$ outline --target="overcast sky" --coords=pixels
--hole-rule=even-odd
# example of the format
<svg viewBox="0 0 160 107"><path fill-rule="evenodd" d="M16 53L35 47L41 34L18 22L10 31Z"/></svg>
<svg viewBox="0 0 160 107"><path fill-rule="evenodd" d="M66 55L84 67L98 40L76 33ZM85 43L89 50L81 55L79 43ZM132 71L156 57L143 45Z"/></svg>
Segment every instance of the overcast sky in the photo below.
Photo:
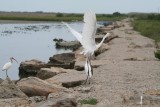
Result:
<svg viewBox="0 0 160 107"><path fill-rule="evenodd" d="M96 12L97 13L112 13L117 11L122 13L135 12L158 12L159 9L160 11L160 0L0 0L0 11L29 11L27 12L35 11L54 12L58 12L77 13L83 13L88 10L92 10Z"/></svg>

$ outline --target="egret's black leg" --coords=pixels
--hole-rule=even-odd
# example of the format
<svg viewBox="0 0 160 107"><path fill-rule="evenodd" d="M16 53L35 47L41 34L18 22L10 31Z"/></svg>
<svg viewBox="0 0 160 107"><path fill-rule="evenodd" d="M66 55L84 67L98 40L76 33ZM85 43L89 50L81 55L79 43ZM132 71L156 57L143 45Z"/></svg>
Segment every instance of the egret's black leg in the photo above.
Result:
<svg viewBox="0 0 160 107"><path fill-rule="evenodd" d="M86 84L88 80L88 74L86 79L87 80L83 83Z"/></svg>
<svg viewBox="0 0 160 107"><path fill-rule="evenodd" d="M89 85L90 83L90 79L92 78L89 78Z"/></svg>
<svg viewBox="0 0 160 107"><path fill-rule="evenodd" d="M8 78L7 69L6 71L6 75Z"/></svg>
<svg viewBox="0 0 160 107"><path fill-rule="evenodd" d="M88 80L89 76L89 69L88 62L89 64L89 59L87 57L87 64L88 72L87 70L88 75L87 73L87 78L84 84L86 84Z"/></svg>

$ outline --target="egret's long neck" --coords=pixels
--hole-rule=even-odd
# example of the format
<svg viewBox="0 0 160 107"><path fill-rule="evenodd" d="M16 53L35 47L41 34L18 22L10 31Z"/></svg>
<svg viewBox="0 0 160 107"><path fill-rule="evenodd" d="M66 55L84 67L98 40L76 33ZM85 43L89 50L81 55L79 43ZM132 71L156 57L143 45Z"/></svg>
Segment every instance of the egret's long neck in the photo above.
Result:
<svg viewBox="0 0 160 107"><path fill-rule="evenodd" d="M96 50L101 46L105 39L105 38L109 36L109 33L107 33L103 38L101 42L100 43L96 45Z"/></svg>
<svg viewBox="0 0 160 107"><path fill-rule="evenodd" d="M10 59L10 62L13 63L13 61L14 60Z"/></svg>

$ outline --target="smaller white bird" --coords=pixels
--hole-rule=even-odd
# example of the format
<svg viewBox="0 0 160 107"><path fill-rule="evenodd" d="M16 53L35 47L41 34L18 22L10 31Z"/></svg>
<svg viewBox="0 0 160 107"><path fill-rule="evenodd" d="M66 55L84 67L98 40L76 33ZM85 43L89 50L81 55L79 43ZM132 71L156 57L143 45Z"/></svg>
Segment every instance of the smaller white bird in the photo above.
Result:
<svg viewBox="0 0 160 107"><path fill-rule="evenodd" d="M15 60L18 64L18 62L15 58L11 57L10 60L10 62L8 62L3 66L2 71L6 71L6 77L8 77L7 70L8 72L8 68L9 70L12 66L13 60Z"/></svg>

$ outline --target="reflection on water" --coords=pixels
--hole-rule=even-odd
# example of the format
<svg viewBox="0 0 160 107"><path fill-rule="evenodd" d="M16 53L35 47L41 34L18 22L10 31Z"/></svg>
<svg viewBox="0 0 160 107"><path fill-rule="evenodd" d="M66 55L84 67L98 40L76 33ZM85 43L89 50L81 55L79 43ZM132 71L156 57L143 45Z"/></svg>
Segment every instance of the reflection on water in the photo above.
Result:
<svg viewBox="0 0 160 107"><path fill-rule="evenodd" d="M13 63L12 69L8 70L8 74L11 78L12 79L18 79L18 69L20 62L27 60L36 59L46 62L48 62L50 56L54 56L53 55L65 52L70 52L70 50L64 50L58 49L58 51L55 47L55 42L54 44L53 39L57 37L59 38L63 38L63 39L68 41L72 40L76 40L75 39L73 36L64 25L58 22L53 22L55 23L51 23L25 24L0 24L0 67L2 68L5 63L8 62L10 57L13 57L17 59L19 63ZM76 22L74 23L70 23L70 25L78 31L81 32L80 30L82 29L82 23L80 22ZM0 78L5 78L5 73L6 72L2 71L0 73Z"/></svg>

